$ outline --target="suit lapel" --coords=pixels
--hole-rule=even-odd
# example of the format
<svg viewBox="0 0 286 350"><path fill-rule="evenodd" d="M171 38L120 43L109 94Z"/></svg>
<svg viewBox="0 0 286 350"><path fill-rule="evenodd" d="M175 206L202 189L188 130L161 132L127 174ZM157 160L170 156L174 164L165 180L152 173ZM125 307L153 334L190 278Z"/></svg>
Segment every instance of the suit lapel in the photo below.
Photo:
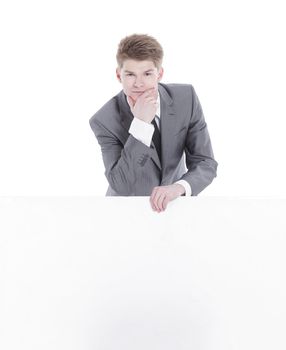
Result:
<svg viewBox="0 0 286 350"><path fill-rule="evenodd" d="M124 129L129 133L129 131L130 125L134 117L131 111L129 106L125 95L123 91L123 89L119 94L119 106L121 123Z"/></svg>

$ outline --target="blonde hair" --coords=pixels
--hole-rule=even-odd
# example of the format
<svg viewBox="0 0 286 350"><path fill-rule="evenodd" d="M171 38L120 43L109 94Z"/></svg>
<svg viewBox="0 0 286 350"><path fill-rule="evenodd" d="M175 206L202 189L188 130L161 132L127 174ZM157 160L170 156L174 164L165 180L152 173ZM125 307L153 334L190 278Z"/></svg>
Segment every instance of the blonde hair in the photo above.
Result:
<svg viewBox="0 0 286 350"><path fill-rule="evenodd" d="M163 51L162 47L156 39L146 34L133 34L122 39L119 44L116 57L118 65L121 68L125 60L130 59L141 61L148 60L152 61L157 68L160 68L163 58Z"/></svg>

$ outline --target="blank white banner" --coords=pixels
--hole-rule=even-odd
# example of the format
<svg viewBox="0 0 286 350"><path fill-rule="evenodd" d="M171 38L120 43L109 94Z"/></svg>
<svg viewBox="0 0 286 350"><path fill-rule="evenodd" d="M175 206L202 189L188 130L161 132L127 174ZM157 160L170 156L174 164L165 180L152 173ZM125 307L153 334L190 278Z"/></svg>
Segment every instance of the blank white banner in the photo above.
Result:
<svg viewBox="0 0 286 350"><path fill-rule="evenodd" d="M0 325L1 329L0 348L4 350L47 350L79 349L90 350L176 350L285 349L286 309L285 297L286 293L285 271L286 261L286 198L217 198L213 197L181 198L170 204L166 212L158 214L152 211L147 197L132 198L66 197L2 197L0 201L0 284Z"/></svg>

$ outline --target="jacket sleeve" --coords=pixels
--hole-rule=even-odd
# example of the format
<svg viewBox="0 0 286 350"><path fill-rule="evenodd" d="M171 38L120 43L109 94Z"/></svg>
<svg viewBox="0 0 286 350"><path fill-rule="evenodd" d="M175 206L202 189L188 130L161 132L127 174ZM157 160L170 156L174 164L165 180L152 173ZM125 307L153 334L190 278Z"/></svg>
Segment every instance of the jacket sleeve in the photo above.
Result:
<svg viewBox="0 0 286 350"><path fill-rule="evenodd" d="M192 195L196 195L211 183L216 176L216 174L218 163L215 161L210 138L201 105L193 87L192 87L192 98L193 102L191 110L191 116L186 138L185 146L186 164L188 171L180 178L190 183L192 191Z"/></svg>
<svg viewBox="0 0 286 350"><path fill-rule="evenodd" d="M142 173L144 173L144 166L147 160L151 157L153 150L139 141L130 134L125 144L122 144L118 138L97 119L90 119L90 125L94 133L101 148L102 156L105 168L105 175L110 185L118 194L123 196L134 195L134 191L136 188L136 181L138 178L142 178Z"/></svg>

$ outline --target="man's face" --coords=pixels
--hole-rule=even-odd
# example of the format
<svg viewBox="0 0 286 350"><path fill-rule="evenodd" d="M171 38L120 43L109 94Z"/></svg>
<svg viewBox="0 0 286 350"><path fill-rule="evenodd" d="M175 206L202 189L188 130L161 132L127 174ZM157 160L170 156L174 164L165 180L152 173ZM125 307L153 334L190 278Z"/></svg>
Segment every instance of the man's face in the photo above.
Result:
<svg viewBox="0 0 286 350"><path fill-rule="evenodd" d="M158 69L152 61L140 61L129 59L124 61L122 68L117 68L116 73L118 80L122 83L124 93L129 96L135 101L146 90L152 88L158 89L158 83L161 79L163 75L163 68Z"/></svg>

